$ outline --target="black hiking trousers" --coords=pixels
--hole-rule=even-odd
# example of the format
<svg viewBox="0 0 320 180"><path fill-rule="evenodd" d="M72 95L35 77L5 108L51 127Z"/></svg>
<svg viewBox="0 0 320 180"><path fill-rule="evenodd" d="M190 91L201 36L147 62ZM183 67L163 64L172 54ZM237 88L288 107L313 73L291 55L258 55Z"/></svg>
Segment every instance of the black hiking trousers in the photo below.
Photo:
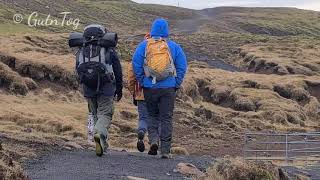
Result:
<svg viewBox="0 0 320 180"><path fill-rule="evenodd" d="M147 123L149 136L149 144L158 144L160 138L160 150L162 154L166 154L170 153L172 137L173 126L172 122L173 118L173 114L176 94L175 88L152 89L148 88L144 88L144 94L150 119ZM160 125L160 130L159 128Z"/></svg>

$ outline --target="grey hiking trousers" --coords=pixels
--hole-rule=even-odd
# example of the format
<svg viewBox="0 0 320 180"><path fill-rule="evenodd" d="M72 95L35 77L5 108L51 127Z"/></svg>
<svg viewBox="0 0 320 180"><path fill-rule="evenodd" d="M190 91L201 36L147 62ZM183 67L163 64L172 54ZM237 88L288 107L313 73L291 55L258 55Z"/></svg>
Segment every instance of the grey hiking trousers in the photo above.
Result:
<svg viewBox="0 0 320 180"><path fill-rule="evenodd" d="M87 98L89 108L92 112L94 119L94 132L105 136L108 141L108 130L109 130L114 112L113 97L111 96L99 96L97 97L91 98Z"/></svg>
<svg viewBox="0 0 320 180"><path fill-rule="evenodd" d="M162 89L144 89L144 94L150 119L147 124L148 128L149 138L150 144L158 144L160 138L160 149L162 154L170 153L173 127L172 123L176 93L174 88L164 88ZM160 125L160 130L159 128Z"/></svg>

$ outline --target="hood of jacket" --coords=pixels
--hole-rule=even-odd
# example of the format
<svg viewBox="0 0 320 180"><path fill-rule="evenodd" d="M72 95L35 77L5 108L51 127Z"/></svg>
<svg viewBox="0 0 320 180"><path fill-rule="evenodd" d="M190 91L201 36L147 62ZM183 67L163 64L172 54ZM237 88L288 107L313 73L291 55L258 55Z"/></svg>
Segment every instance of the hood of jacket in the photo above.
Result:
<svg viewBox="0 0 320 180"><path fill-rule="evenodd" d="M150 33L152 37L159 37L168 38L169 36L169 27L168 22L164 19L156 19L153 23L151 28L151 32Z"/></svg>

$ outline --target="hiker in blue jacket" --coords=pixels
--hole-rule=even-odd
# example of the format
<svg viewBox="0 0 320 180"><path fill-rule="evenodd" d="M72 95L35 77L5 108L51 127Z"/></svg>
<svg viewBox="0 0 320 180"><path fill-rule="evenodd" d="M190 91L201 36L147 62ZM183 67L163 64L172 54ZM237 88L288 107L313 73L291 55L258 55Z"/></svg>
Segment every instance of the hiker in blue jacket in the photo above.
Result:
<svg viewBox="0 0 320 180"><path fill-rule="evenodd" d="M135 75L137 79L143 87L148 110L150 117L150 122L148 122L148 128L150 148L148 154L153 155L157 155L158 148L160 139L160 151L163 158L171 158L170 149L171 149L172 133L172 119L176 94L176 90L180 88L187 70L187 62L185 54L180 45L169 39L169 27L168 22L164 19L156 19L153 23L150 34L151 34L151 38L140 43L137 48L133 57L133 67ZM158 67L150 67L155 65L160 66L164 63L166 63L166 59L157 60L157 57L162 56L161 54L167 46L169 62L173 62L171 68L169 63L164 70L173 69L173 72L162 72L160 73L157 71ZM159 52L148 52L151 51L157 51L153 49L158 49ZM158 131L160 124L160 134ZM162 57L166 57L165 53ZM150 62L152 61L160 61L158 62Z"/></svg>

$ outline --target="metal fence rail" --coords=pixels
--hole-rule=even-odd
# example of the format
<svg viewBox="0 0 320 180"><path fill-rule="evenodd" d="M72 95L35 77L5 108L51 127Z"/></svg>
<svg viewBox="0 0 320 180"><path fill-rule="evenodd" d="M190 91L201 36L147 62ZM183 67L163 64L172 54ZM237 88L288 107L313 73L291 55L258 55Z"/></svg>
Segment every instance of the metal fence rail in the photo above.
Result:
<svg viewBox="0 0 320 180"><path fill-rule="evenodd" d="M281 160L290 161L294 160L315 161L320 161L320 132L312 132L308 133L254 133L246 133L245 135L244 158L248 160Z"/></svg>

